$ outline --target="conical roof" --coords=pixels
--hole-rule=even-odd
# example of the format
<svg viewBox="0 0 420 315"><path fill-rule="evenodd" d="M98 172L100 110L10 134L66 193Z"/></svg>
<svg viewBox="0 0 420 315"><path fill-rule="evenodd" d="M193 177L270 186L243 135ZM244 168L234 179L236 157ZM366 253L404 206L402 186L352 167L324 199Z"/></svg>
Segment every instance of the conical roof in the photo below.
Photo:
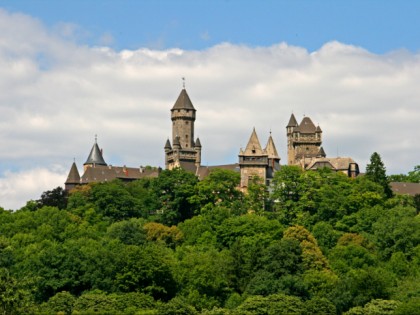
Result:
<svg viewBox="0 0 420 315"><path fill-rule="evenodd" d="M197 138L195 142L195 147L201 147L201 143L198 137Z"/></svg>
<svg viewBox="0 0 420 315"><path fill-rule="evenodd" d="M182 90L179 96L172 109L172 110L179 109L186 109L195 110L195 109L185 89L182 89Z"/></svg>
<svg viewBox="0 0 420 315"><path fill-rule="evenodd" d="M255 128L254 128L252 133L245 150L243 154L246 155L262 155L263 153L260 142L256 133Z"/></svg>
<svg viewBox="0 0 420 315"><path fill-rule="evenodd" d="M304 117L302 121L299 126L300 132L303 133L315 133L316 129L315 125L309 117Z"/></svg>
<svg viewBox="0 0 420 315"><path fill-rule="evenodd" d="M172 148L170 142L170 141L168 138L164 147L164 149L168 149L171 150Z"/></svg>
<svg viewBox="0 0 420 315"><path fill-rule="evenodd" d="M269 158L279 159L280 158L277 151L273 140L271 134L268 139L268 141L265 150L268 155L268 159Z"/></svg>
<svg viewBox="0 0 420 315"><path fill-rule="evenodd" d="M291 118L290 116L289 122L287 126L288 127L294 127L298 126L297 120L296 119L293 113L292 112Z"/></svg>
<svg viewBox="0 0 420 315"><path fill-rule="evenodd" d="M102 154L101 150L100 150L98 145L96 141L92 148L90 153L84 165L92 165L90 164L98 165L102 165L106 166L107 164L104 160Z"/></svg>
<svg viewBox="0 0 420 315"><path fill-rule="evenodd" d="M320 147L319 151L317 155L317 157L326 157L326 154L323 148L324 147Z"/></svg>
<svg viewBox="0 0 420 315"><path fill-rule="evenodd" d="M178 137L177 135L173 140L173 148L181 148L180 139L179 135Z"/></svg>
<svg viewBox="0 0 420 315"><path fill-rule="evenodd" d="M80 182L80 175L79 173L75 162L74 161L72 165L66 181L65 184L79 184Z"/></svg>
<svg viewBox="0 0 420 315"><path fill-rule="evenodd" d="M316 127L316 132L318 133L322 133L322 131L319 125Z"/></svg>

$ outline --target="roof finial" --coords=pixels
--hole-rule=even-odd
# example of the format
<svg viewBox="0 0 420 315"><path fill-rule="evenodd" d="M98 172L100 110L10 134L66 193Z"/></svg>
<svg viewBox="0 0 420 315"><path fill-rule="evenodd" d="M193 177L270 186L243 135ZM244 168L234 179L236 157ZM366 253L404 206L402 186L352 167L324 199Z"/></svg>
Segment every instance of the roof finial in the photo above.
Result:
<svg viewBox="0 0 420 315"><path fill-rule="evenodd" d="M74 156L73 161L75 164L75 158Z"/></svg>
<svg viewBox="0 0 420 315"><path fill-rule="evenodd" d="M269 135L270 133L270 137L272 135L272 131L270 127Z"/></svg>
<svg viewBox="0 0 420 315"><path fill-rule="evenodd" d="M95 143L97 143L97 134L95 134Z"/></svg>
<svg viewBox="0 0 420 315"><path fill-rule="evenodd" d="M185 77L182 77L183 85L183 89L185 89Z"/></svg>

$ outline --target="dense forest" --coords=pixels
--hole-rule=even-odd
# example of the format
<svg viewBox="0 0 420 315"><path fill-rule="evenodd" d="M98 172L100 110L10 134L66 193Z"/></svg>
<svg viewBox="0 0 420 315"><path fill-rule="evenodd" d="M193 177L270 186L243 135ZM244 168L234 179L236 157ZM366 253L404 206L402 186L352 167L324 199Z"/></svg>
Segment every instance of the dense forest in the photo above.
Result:
<svg viewBox="0 0 420 315"><path fill-rule="evenodd" d="M374 153L364 175L354 179L327 169L305 172L295 166L284 166L277 172L269 190L256 178L245 193L237 189L240 179L238 173L224 170L215 170L201 182L192 174L179 169L162 171L158 177L139 180L128 184L117 181L79 186L68 194L59 187L44 193L38 201L30 201L19 211L0 210L0 314L188 314L216 315L287 314L344 314L349 315L420 314L420 198L392 194L380 156ZM393 179L420 182L420 167L406 175L394 175Z"/></svg>

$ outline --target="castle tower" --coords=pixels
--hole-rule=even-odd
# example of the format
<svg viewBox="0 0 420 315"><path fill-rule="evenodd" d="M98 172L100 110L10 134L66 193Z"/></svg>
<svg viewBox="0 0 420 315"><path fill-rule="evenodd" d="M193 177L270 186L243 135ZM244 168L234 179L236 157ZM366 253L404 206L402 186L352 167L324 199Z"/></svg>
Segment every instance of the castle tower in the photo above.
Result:
<svg viewBox="0 0 420 315"><path fill-rule="evenodd" d="M254 127L251 135L245 150L240 149L239 158L239 163L241 175L241 187L248 187L249 183L253 178L257 177L261 179L265 184L266 180L266 169L268 165L268 155L262 148Z"/></svg>
<svg viewBox="0 0 420 315"><path fill-rule="evenodd" d="M75 162L73 162L67 178L65 184L65 190L68 191L72 189L76 186L80 184L80 175L79 173Z"/></svg>
<svg viewBox="0 0 420 315"><path fill-rule="evenodd" d="M277 151L270 131L270 136L269 136L267 144L265 148L265 151L267 155L268 159L268 164L266 172L266 176L267 180L269 180L273 178L276 171L280 169L280 156L279 156Z"/></svg>
<svg viewBox="0 0 420 315"><path fill-rule="evenodd" d="M199 138L194 142L194 124L196 117L196 111L184 87L171 110L172 130L172 147L169 138L165 145L165 164L167 169L172 169L176 167L180 167L190 171L195 171L197 167L201 165L201 144Z"/></svg>
<svg viewBox="0 0 420 315"><path fill-rule="evenodd" d="M311 159L320 155L326 155L321 149L322 139L322 131L320 127L315 127L312 121L309 117L304 117L299 125L298 125L293 113L292 115L287 126L286 125L288 144L288 165L300 165L305 169Z"/></svg>
<svg viewBox="0 0 420 315"><path fill-rule="evenodd" d="M98 165L107 166L107 164L104 159L102 154L102 150L99 147L97 143L97 138L95 135L95 142L86 161L83 165L84 165L84 170L85 172L88 167L94 167Z"/></svg>

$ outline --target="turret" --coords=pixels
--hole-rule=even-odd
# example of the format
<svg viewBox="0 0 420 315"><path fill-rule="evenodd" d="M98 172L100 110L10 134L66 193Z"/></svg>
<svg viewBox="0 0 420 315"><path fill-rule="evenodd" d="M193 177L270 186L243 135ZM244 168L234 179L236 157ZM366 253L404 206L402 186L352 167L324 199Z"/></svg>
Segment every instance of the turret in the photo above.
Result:
<svg viewBox="0 0 420 315"><path fill-rule="evenodd" d="M94 167L98 165L107 166L107 164L104 159L102 154L102 150L99 147L97 143L97 138L95 135L95 142L85 163L84 164L84 169L86 172L87 167Z"/></svg>
<svg viewBox="0 0 420 315"><path fill-rule="evenodd" d="M192 149L194 146L194 124L196 116L196 111L184 87L180 94L171 111L172 128L173 144L178 135L181 147L185 149Z"/></svg>
<svg viewBox="0 0 420 315"><path fill-rule="evenodd" d="M196 154L196 167L199 167L201 164L201 147L202 149L201 143L198 137L195 142L194 149L197 153Z"/></svg>
<svg viewBox="0 0 420 315"><path fill-rule="evenodd" d="M65 190L68 191L80 184L80 175L79 173L75 162L73 162L67 178L65 184Z"/></svg>

